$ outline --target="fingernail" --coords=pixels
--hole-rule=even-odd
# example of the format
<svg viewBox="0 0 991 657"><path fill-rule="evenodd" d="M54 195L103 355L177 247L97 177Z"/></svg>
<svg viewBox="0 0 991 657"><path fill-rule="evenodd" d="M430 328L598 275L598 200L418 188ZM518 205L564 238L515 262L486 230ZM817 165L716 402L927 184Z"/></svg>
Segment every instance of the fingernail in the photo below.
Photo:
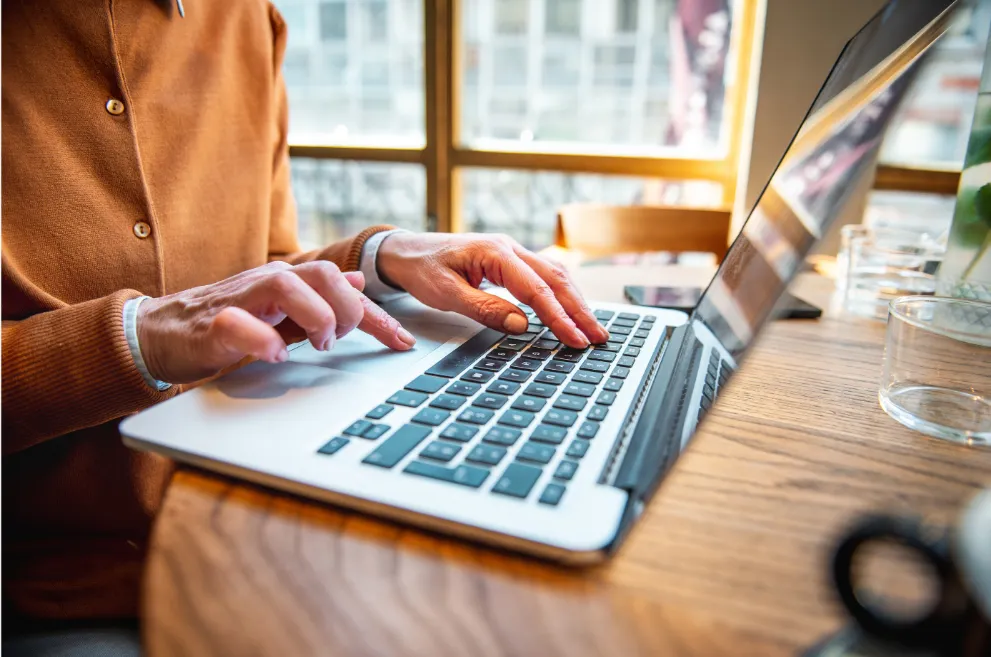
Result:
<svg viewBox="0 0 991 657"><path fill-rule="evenodd" d="M276 361L281 363L282 362L286 362L289 358L289 353L286 348L282 348L276 356Z"/></svg>
<svg viewBox="0 0 991 657"><path fill-rule="evenodd" d="M328 338L324 343L323 350L325 351L329 351L333 348L336 343L336 337L334 333L331 333Z"/></svg>
<svg viewBox="0 0 991 657"><path fill-rule="evenodd" d="M514 313L510 313L504 321L504 329L508 332L514 334L519 334L524 332L528 327L528 321L524 316Z"/></svg>
<svg viewBox="0 0 991 657"><path fill-rule="evenodd" d="M411 347L415 345L416 340L412 334L408 331L402 327L399 327L397 331L397 336L401 342L403 342L406 346Z"/></svg>

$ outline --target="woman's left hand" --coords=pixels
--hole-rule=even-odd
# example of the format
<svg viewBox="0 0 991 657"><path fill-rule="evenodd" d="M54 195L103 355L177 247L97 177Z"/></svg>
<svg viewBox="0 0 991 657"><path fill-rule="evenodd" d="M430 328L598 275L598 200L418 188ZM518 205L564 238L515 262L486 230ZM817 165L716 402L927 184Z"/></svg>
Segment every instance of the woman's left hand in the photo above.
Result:
<svg viewBox="0 0 991 657"><path fill-rule="evenodd" d="M491 328L513 334L525 332L529 322L518 307L503 299L478 289L484 278L505 288L517 299L531 307L544 324L566 345L577 348L605 342L609 333L596 319L575 286L569 274L561 265L528 250L505 235L424 233L397 232L387 237L380 246L376 261L378 272L384 282L405 290L427 305L441 310L458 312Z"/></svg>

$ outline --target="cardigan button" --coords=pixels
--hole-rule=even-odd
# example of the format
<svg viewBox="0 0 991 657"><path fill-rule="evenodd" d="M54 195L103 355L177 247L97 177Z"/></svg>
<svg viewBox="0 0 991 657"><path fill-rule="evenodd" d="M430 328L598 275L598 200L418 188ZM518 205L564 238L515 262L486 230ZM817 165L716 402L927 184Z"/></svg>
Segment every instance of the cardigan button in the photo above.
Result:
<svg viewBox="0 0 991 657"><path fill-rule="evenodd" d="M140 239L144 239L150 236L151 232L151 226L145 222L141 221L134 224L133 229L134 234Z"/></svg>
<svg viewBox="0 0 991 657"><path fill-rule="evenodd" d="M105 106L107 111L112 115L116 116L122 114L125 109L124 103L122 101L112 98L108 100Z"/></svg>

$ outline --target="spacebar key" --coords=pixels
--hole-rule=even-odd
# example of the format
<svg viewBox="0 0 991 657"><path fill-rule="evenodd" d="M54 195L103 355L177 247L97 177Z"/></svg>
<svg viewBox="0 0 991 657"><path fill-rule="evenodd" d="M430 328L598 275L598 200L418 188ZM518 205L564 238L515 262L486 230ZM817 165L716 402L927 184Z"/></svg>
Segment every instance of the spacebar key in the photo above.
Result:
<svg viewBox="0 0 991 657"><path fill-rule="evenodd" d="M431 428L414 425L404 425L361 462L386 468L393 467L426 438L431 432Z"/></svg>
<svg viewBox="0 0 991 657"><path fill-rule="evenodd" d="M477 360L487 353L490 348L503 338L505 334L497 330L486 328L476 334L427 370L425 374L449 378L455 378Z"/></svg>

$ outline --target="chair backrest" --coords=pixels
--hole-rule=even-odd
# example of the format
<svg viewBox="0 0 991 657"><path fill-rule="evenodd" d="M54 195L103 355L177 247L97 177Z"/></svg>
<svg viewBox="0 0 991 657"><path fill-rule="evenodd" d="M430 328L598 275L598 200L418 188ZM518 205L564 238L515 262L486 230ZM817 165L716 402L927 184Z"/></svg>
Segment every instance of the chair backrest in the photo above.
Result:
<svg viewBox="0 0 991 657"><path fill-rule="evenodd" d="M644 206L613 206L594 204L570 204L562 207L558 212L555 245L580 252L586 255L601 256L629 252L667 251L678 252L712 252L720 262L728 249L731 212L727 210Z"/></svg>

